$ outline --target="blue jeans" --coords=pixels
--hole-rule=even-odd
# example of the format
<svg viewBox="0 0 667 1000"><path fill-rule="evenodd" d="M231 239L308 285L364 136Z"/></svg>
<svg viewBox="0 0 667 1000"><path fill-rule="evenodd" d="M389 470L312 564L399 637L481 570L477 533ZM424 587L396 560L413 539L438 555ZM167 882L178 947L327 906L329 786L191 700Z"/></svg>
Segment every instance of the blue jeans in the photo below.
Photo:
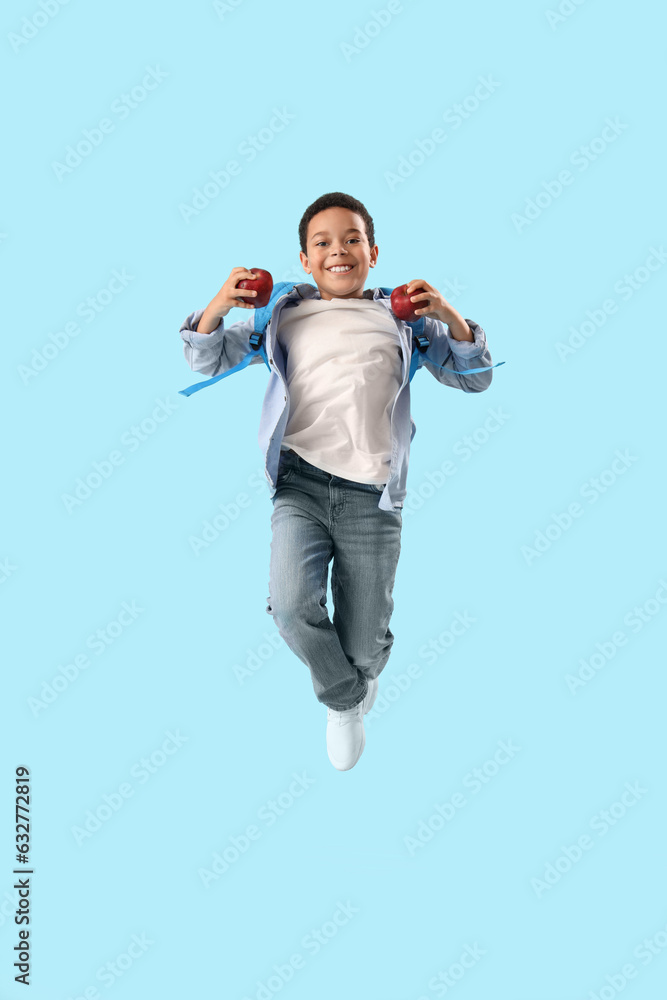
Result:
<svg viewBox="0 0 667 1000"><path fill-rule="evenodd" d="M321 470L292 451L282 451L271 520L272 532L269 589L267 612L273 616L281 636L293 652L309 667L316 697L322 703L338 711L349 709L365 698L368 681L377 677L388 661L394 637L388 625L394 608L392 593L401 544L402 512L380 510L378 503L383 487L351 481ZM333 558L331 585L334 608L333 623L326 608L328 567Z"/></svg>

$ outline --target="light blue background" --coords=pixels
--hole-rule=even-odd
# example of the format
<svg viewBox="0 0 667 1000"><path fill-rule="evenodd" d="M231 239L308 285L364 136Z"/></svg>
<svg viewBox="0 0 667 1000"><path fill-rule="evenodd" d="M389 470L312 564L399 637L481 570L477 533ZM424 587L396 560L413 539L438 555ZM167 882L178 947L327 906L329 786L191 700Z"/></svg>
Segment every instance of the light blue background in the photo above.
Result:
<svg viewBox="0 0 667 1000"><path fill-rule="evenodd" d="M25 995L14 981L13 796L15 766L32 769L32 1000L101 996L401 1000L453 995L459 1000L587 1000L592 996L658 1000L666 988L664 665L667 563L664 523L664 265L639 274L631 297L618 286L667 241L664 207L664 15L655 4L587 1L550 26L548 0L510 4L405 2L363 48L344 54L382 4L303 5L242 0L223 13L210 4L67 3L23 44L10 41L41 9L35 0L4 9L5 92L2 235L4 294L2 614L4 635L0 980L5 998ZM440 288L460 312L485 327L494 362L504 360L484 394L450 391L424 372L413 381L413 442L392 628L396 637L360 763L348 774L335 771L326 758L324 707L315 700L307 668L285 647L267 610L271 510L256 436L267 371L260 365L187 400L177 392L197 379L185 363L178 327L191 311L208 303L234 266L266 267L277 280L309 280L299 267L297 225L308 203L336 189L362 199L375 220L379 259L370 284L391 286L420 277ZM178 208L234 157L242 171L188 223ZM52 165L106 116L115 129L61 180ZM253 822L261 834L207 889L198 874ZM439 126L448 136L408 178L392 187L385 176ZM511 219L567 168L574 180L520 232ZM251 163L238 152L243 140L268 126L276 107L295 117ZM123 462L69 513L62 498L116 450ZM80 845L72 831L128 781L133 794ZM620 630L628 641L573 693L565 681ZM197 555L190 540L244 492L251 502ZM465 776L492 758L501 739L521 749L474 795ZM418 850L405 845L458 790L467 803ZM611 298L618 309L563 361L556 348ZM586 833L593 846L548 889L536 890L535 881ZM458 128L442 117L490 75L499 85ZM570 157L601 134L609 117L627 126L584 171ZM110 108L140 82L150 66L167 75L124 119ZM30 709L65 666L87 651L91 663L41 710ZM76 309L106 287L116 269L130 281L90 323ZM97 655L87 637L116 621L124 601L143 610ZM423 651L460 613L475 620L431 663ZM20 374L71 321L81 329L31 378ZM96 973L128 951L134 935L152 942L108 986ZM445 994L433 979L456 964L467 945L483 954ZM612 465L617 449L633 458L591 502L580 491ZM594 823L636 781L643 790L602 835ZM459 445L468 434L481 441L490 410L503 412L503 422L466 461ZM132 429L148 420L161 399L174 410L137 440ZM578 501L582 515L559 533L553 519ZM269 826L262 809L282 795L289 807ZM304 967L260 990L297 953ZM186 738L176 753L159 756L168 730ZM457 471L434 489L429 480L449 458ZM313 782L298 798L287 793L296 772ZM308 950L306 935L325 925L326 946ZM236 670L254 653L262 665L241 681ZM532 559L524 553L549 526L550 541ZM154 753L154 773L142 781L137 763ZM656 941L650 962L635 950L647 938ZM644 606L640 628L626 618ZM357 910L343 922L340 902Z"/></svg>

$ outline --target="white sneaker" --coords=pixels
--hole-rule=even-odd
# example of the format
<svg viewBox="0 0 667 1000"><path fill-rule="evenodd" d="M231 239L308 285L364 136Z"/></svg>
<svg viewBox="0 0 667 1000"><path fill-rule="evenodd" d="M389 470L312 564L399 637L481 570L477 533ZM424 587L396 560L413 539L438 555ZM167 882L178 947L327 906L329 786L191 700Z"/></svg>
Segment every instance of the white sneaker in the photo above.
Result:
<svg viewBox="0 0 667 1000"><path fill-rule="evenodd" d="M368 682L367 694L361 703L348 710L338 711L328 707L327 718L327 750L330 761L336 769L343 771L350 769L358 762L365 747L365 736L363 717L370 709L376 698L378 687L378 678Z"/></svg>

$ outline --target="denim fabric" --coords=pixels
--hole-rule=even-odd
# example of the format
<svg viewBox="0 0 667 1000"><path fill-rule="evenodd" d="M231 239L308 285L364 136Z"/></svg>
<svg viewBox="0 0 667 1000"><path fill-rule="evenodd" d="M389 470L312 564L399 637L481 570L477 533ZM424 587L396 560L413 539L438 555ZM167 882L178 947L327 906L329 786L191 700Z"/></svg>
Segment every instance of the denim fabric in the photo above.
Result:
<svg viewBox="0 0 667 1000"><path fill-rule="evenodd" d="M392 593L401 544L402 511L380 509L377 501L385 486L353 482L319 469L292 451L281 451L271 519L272 535L267 613L273 616L279 631L289 648L309 667L316 697L320 702L338 711L351 708L365 698L368 680L378 676L389 659L394 637L388 625L394 608ZM331 588L334 607L333 623L326 608L328 568L332 560Z"/></svg>

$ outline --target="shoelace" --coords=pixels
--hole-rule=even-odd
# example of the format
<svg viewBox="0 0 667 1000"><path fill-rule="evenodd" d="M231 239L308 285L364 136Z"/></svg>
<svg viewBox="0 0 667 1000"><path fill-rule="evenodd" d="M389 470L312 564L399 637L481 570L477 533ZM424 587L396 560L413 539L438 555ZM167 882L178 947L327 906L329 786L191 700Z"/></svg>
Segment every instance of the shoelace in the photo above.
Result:
<svg viewBox="0 0 667 1000"><path fill-rule="evenodd" d="M333 721L341 726L345 725L354 720L359 715L360 704L351 709L339 711L328 708L328 721Z"/></svg>

